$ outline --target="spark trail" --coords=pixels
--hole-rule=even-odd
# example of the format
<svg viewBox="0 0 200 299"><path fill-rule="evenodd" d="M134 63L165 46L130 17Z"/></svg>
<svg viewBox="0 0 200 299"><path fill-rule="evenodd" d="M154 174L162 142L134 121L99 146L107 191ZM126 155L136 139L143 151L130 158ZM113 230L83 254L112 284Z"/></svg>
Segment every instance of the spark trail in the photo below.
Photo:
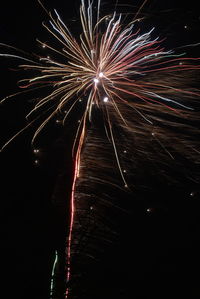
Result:
<svg viewBox="0 0 200 299"><path fill-rule="evenodd" d="M0 55L24 60L24 64L20 64L20 68L29 71L37 72L36 76L20 81L20 87L25 90L21 92L38 90L48 87L52 87L53 91L41 98L27 116L27 119L31 119L30 123L5 144L3 149L15 138L34 123L40 121L43 115L47 115L46 120L42 120L32 139L33 144L44 127L61 112L63 116L63 126L81 100L84 107L74 139L73 151L74 169L70 209L70 220L66 254L67 262L67 283L71 278L71 249L73 236L74 220L76 213L76 186L80 171L82 159L82 149L86 139L88 130L88 124L92 123L93 112L97 109L103 116L104 121L103 128L111 145L122 184L121 188L130 189L131 185L127 182L126 171L122 168L123 159L115 127L122 129L131 141L136 137L141 153L148 153L148 149L144 141L149 135L158 144L165 154L173 160L173 151L183 152L188 157L195 160L198 152L192 142L182 150L179 143L173 143L174 149L169 151L166 141L168 137L178 139L174 133L163 127L163 121L170 129L176 125L173 121L165 120L166 116L171 116L178 119L177 123L185 129L186 136L192 127L184 124L185 120L189 118L194 119L198 118L195 112L194 104L199 97L199 91L185 84L183 78L192 72L197 72L199 68L199 58L187 58L184 54L177 54L170 50L166 50L162 45L162 40L154 36L154 28L150 28L148 32L142 33L140 29L135 29L138 15L146 1L141 6L132 21L128 24L124 23L122 14L114 12L110 15L101 16L101 1L97 0L97 10L95 11L93 1L87 1L82 0L80 8L80 22L82 31L79 37L74 37L69 29L64 23L56 10L52 13L47 11L43 4L39 1L49 17L49 24L42 24L47 30L59 43L59 47L55 48L49 44L38 41L41 46L49 50L54 54L60 56L60 60L42 56L36 61L23 56L6 53ZM66 298L70 297L70 290L67 286ZM6 99L19 95L15 94L2 100L3 103Z"/></svg>

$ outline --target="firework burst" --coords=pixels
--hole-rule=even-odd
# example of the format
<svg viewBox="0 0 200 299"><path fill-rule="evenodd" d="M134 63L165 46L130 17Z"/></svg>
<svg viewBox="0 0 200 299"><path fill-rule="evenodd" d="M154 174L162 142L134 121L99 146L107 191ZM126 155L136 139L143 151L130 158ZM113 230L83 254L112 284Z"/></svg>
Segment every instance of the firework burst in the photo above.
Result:
<svg viewBox="0 0 200 299"><path fill-rule="evenodd" d="M50 19L49 24L44 26L48 31L59 43L62 47L57 48L39 41L41 46L62 57L61 62L49 57L41 57L36 61L18 55L2 54L0 55L18 58L26 62L19 67L38 73L33 77L20 81L20 86L24 91L37 90L48 87L53 87L53 91L41 98L27 116L30 123L5 144L4 148L17 136L33 124L47 115L46 119L41 122L32 139L33 144L41 131L51 119L61 112L63 116L63 126L81 100L84 107L74 139L73 149L74 169L71 200L71 207L67 249L67 279L69 283L71 276L71 261L74 224L76 215L76 189L78 177L82 177L81 168L84 176L85 162L82 163L82 151L87 136L92 137L94 144L98 147L100 143L90 131L87 126L93 122L93 113L98 110L101 114L103 119L102 123L107 141L110 145L121 180L121 188L130 189L132 183L128 182L125 165L134 159L132 158L127 159L127 149L135 153L134 164L138 166L136 161L147 160L153 164L157 160L164 164L169 162L169 159L174 160L177 153L181 153L193 162L199 160L199 153L193 137L197 130L193 123L188 124L188 120L194 121L198 119L195 109L199 95L199 91L185 83L200 69L198 59L186 58L184 54L178 54L164 48L159 37L154 37L154 27L145 33L135 29L137 14L131 23L124 25L123 16L115 12L111 15L102 17L100 10L101 1L98 0L96 14L93 8L93 2L81 0L80 17L82 32L76 39L60 17L56 10L52 13L47 12ZM148 145L157 144L158 153L153 151ZM123 147L121 143L122 134L127 146ZM16 94L6 97L2 102ZM70 296L68 287L66 297ZM95 150L93 145L92 152L94 156ZM133 145L137 149L132 151ZM163 168L159 164L159 169Z"/></svg>

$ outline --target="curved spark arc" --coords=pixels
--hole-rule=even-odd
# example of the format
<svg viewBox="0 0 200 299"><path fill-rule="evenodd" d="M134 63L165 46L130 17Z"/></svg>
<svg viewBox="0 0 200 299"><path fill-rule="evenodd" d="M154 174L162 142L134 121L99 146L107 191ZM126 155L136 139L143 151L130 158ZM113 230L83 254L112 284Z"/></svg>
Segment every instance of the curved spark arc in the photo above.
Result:
<svg viewBox="0 0 200 299"><path fill-rule="evenodd" d="M26 70L38 71L38 76L28 79L21 80L21 88L27 88L31 90L51 85L54 89L51 93L41 99L29 113L27 119L42 109L46 104L50 105L48 117L40 124L33 137L33 143L41 131L56 114L63 111L68 104L68 108L63 120L64 123L81 97L85 106L74 139L73 149L74 169L70 203L70 220L67 244L67 283L71 277L71 248L75 211L75 190L80 168L82 147L87 133L87 124L92 121L92 114L94 105L103 111L105 121L105 129L108 139L112 145L119 171L124 187L128 187L125 176L123 172L113 129L114 122L111 118L109 107L113 108L117 117L122 121L125 127L130 126L119 107L119 102L135 110L144 120L149 125L154 125L142 109L142 105L167 108L170 113L180 114L179 109L194 110L191 106L183 104L173 97L173 91L193 96L200 95L195 91L182 90L176 87L175 81L171 86L163 85L161 81L151 82L143 80L148 74L171 73L199 69L199 65L192 65L194 59L179 57L183 54L174 54L172 50L167 51L160 46L162 41L157 38L151 39L154 28L143 34L138 30L134 31L134 20L123 29L122 15L117 15L115 11L111 17L104 32L101 32L100 27L106 17L100 17L100 0L98 0L97 14L93 14L93 1L88 1L87 5L81 0L80 17L82 32L79 39L75 39L68 28L61 19L57 11L55 9L55 18L51 13L47 12L50 19L49 25L42 24L48 31L64 47L61 51L39 41L40 45L65 58L67 62L63 64L48 57L41 57L38 64L31 60L13 54L0 54L21 59L34 64L24 64L19 66ZM173 155L168 151L156 135L152 133L153 137L173 160ZM7 142L5 146L40 117L40 115ZM124 97L131 97L141 104L132 103L129 99L125 101ZM66 299L69 295L69 286L66 292ZM185 64L180 64L183 60ZM139 14L140 9L135 17Z"/></svg>

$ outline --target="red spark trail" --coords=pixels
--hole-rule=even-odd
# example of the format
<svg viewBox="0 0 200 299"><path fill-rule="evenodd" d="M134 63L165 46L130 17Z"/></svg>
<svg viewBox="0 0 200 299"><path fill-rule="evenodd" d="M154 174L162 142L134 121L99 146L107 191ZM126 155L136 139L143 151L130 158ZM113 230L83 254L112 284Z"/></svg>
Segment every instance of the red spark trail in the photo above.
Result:
<svg viewBox="0 0 200 299"><path fill-rule="evenodd" d="M85 126L86 116L85 114L83 121L83 125L82 130L80 136L79 142L75 157L74 164L74 174L73 178L71 195L70 202L70 218L69 231L67 243L67 257L66 255L67 261L67 272L66 279L67 283L69 283L71 275L71 250L72 236L74 223L75 209L75 190L77 178L79 177L80 167L80 156L85 134ZM70 287L68 285L67 287L65 297L67 299L70 291Z"/></svg>
<svg viewBox="0 0 200 299"><path fill-rule="evenodd" d="M78 176L79 166L80 161L79 156L79 152L77 152L75 162L74 171L74 175L73 179L71 196L70 203L70 219L69 232L67 246L67 283L69 282L71 274L71 248L72 234L74 219L75 210L74 197L76 181ZM69 287L67 287L66 291L65 298L68 298L69 292Z"/></svg>

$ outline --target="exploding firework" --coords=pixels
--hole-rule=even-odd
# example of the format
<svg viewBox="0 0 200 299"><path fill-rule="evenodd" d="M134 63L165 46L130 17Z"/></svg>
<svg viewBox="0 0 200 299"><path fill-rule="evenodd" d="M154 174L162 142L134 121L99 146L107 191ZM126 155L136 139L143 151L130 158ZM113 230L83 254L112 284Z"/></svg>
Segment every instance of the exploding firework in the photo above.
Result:
<svg viewBox="0 0 200 299"><path fill-rule="evenodd" d="M111 205L115 206L116 214L125 209L126 204L111 200L115 192L131 192L138 184L132 173L138 178L142 178L142 165L146 165L150 175L163 177L166 181L173 181L171 169L181 165L180 156L194 165L198 163L200 159L198 148L196 141L198 115L197 110L198 105L199 91L189 84L199 69L199 59L188 58L183 54L177 54L171 50L166 50L162 45L163 41L154 35L154 27L143 34L140 29L135 29L139 11L128 25L123 20L123 16L115 12L111 15L101 16L101 0L97 1L97 7L95 11L91 0L86 3L82 0L80 8L80 19L82 31L79 37L75 38L69 29L64 23L55 9L53 13L48 13L50 19L49 24L44 26L48 31L59 43L61 47L57 48L47 43L39 42L42 47L52 51L57 56L61 56L60 60L49 57L40 57L37 61L19 55L1 54L1 56L16 57L26 62L19 67L38 74L20 81L20 87L25 90L21 92L41 90L49 86L50 92L39 100L27 116L30 123L5 144L3 149L15 138L34 123L41 122L33 137L32 141L33 145L43 128L54 118L58 115L63 115L62 121L64 126L81 102L82 108L79 112L77 129L75 133L72 151L73 155L74 166L70 208L70 219L67 242L66 263L66 279L68 284L66 292L66 298L76 298L76 294L70 293L70 284L73 277L73 268L82 267L81 256L87 257L88 264L97 257L96 251L100 245L107 246L108 241L116 238L112 225L105 221L103 226L101 218L107 208L112 210ZM93 243L88 241L91 236L99 240L94 248ZM105 190L112 185L113 192L112 196ZM14 94L5 98L2 102L11 97L18 96ZM86 229L84 239L80 232ZM103 194L99 194L99 190L105 187ZM90 210L90 216L84 217ZM80 257L76 260L78 253ZM198 179L194 176L193 180Z"/></svg>

